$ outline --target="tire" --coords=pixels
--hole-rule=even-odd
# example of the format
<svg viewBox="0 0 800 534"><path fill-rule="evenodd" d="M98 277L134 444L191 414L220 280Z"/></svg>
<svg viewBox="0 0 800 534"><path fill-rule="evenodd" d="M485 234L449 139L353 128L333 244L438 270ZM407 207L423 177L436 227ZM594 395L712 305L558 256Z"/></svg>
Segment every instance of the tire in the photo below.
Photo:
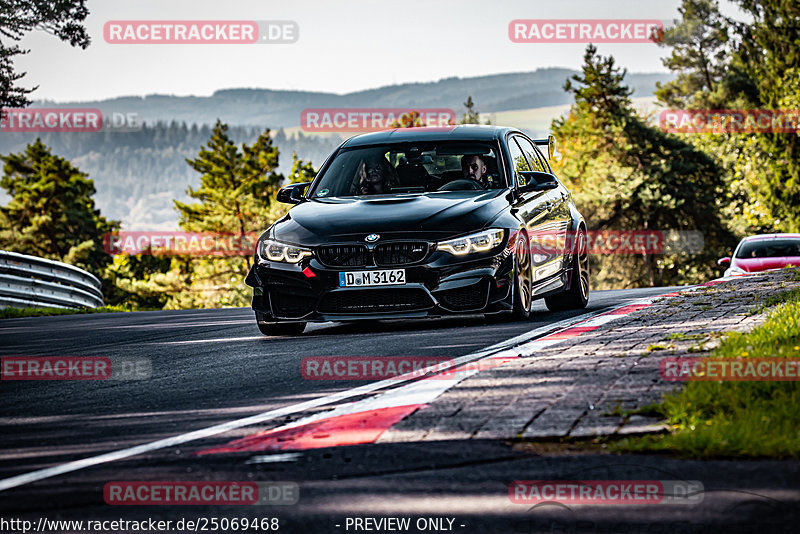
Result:
<svg viewBox="0 0 800 534"><path fill-rule="evenodd" d="M293 336L302 334L306 326L306 322L267 322L263 320L263 315L256 313L256 319L258 327L261 333L267 336Z"/></svg>
<svg viewBox="0 0 800 534"><path fill-rule="evenodd" d="M526 234L520 234L516 250L514 280L513 282L512 315L513 320L525 320L529 318L532 299L532 282L531 259L528 242Z"/></svg>
<svg viewBox="0 0 800 534"><path fill-rule="evenodd" d="M588 303L589 285L589 271L586 232L582 227L578 233L576 252L573 256L571 271L570 289L550 297L545 297L545 302L548 309L552 311L558 311L574 309L582 309L586 307Z"/></svg>

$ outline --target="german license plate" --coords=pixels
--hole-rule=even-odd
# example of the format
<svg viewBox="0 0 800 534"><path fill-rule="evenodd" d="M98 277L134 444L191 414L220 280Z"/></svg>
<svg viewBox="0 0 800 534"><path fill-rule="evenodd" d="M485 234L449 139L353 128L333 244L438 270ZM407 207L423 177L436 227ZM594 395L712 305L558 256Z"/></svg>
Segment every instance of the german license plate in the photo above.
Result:
<svg viewBox="0 0 800 534"><path fill-rule="evenodd" d="M339 283L340 287L355 287L397 285L402 285L406 283L405 273L405 269L397 269L393 270L382 270L349 272L339 272Z"/></svg>

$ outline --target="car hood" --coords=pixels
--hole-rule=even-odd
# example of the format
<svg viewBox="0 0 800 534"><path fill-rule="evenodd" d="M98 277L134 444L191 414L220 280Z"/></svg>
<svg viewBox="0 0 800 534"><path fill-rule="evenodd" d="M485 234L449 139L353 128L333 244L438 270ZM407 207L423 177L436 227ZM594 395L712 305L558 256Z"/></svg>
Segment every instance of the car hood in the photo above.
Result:
<svg viewBox="0 0 800 534"><path fill-rule="evenodd" d="M509 206L503 190L493 190L477 194L473 191L460 191L399 195L379 195L359 198L349 197L314 199L295 206L271 228L272 238L296 244L315 245L337 240L363 240L368 234L377 233L383 238L396 237L412 237L436 239L482 229L503 209Z"/></svg>
<svg viewBox="0 0 800 534"><path fill-rule="evenodd" d="M735 258L735 267L739 268L747 272L757 272L772 269L776 269L785 267L791 265L795 266L800 265L800 257L768 257L764 258Z"/></svg>

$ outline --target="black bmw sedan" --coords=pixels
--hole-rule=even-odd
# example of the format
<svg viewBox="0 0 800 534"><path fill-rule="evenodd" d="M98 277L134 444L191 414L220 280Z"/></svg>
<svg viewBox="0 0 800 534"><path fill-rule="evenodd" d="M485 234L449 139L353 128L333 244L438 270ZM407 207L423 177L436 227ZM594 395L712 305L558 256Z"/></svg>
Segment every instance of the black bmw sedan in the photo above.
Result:
<svg viewBox="0 0 800 534"><path fill-rule="evenodd" d="M515 128L462 125L443 128L407 128L361 135L348 139L326 160L313 182L290 184L279 191L277 200L295 205L259 237L254 264L245 281L254 289L252 305L260 331L268 335L301 334L307 322L436 317L454 314L506 314L521 320L528 317L533 299L544 298L549 310L586 307L589 283L586 226L566 187L556 178L538 145L545 146L552 157L554 138L533 141Z"/></svg>

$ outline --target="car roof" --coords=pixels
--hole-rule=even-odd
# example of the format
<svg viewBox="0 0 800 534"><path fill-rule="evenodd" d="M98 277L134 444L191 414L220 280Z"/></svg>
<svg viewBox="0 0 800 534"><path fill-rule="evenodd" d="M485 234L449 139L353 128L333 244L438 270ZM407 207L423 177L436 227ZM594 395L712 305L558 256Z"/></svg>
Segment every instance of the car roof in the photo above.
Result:
<svg viewBox="0 0 800 534"><path fill-rule="evenodd" d="M761 240L779 239L788 238L796 239L800 238L800 234L796 233L775 233L773 234L760 234L746 237L742 239L742 242L748 241L746 242Z"/></svg>
<svg viewBox="0 0 800 534"><path fill-rule="evenodd" d="M489 142L497 140L505 136L509 132L520 132L514 128L491 125L477 125L471 124L440 127L427 127L399 128L354 136L343 143L342 147L352 147L373 145L384 143L424 141L472 141Z"/></svg>

